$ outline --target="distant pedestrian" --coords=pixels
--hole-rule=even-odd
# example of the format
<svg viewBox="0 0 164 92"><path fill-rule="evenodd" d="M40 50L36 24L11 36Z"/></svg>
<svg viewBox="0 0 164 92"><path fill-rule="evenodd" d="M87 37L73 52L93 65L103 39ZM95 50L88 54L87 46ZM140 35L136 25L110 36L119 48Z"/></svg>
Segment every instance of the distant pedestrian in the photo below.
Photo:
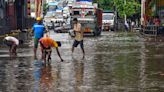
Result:
<svg viewBox="0 0 164 92"><path fill-rule="evenodd" d="M159 18L159 16L156 16L154 19L155 28L159 34L160 32L161 34L160 30L160 26L161 22Z"/></svg>
<svg viewBox="0 0 164 92"><path fill-rule="evenodd" d="M158 27L159 27L161 22L159 18L159 16L156 16L154 19L154 24Z"/></svg>
<svg viewBox="0 0 164 92"><path fill-rule="evenodd" d="M17 47L19 44L19 40L17 38L10 36L6 36L3 41L5 45L6 44L8 47L9 45L9 54L11 55L15 55L16 57L17 54L16 49L17 51Z"/></svg>
<svg viewBox="0 0 164 92"><path fill-rule="evenodd" d="M37 55L37 50L40 37L41 38L42 38L46 30L46 29L42 22L42 18L41 17L37 17L36 21L37 19L37 24L36 22L33 26L33 30L32 28L34 35L34 58L36 59L37 58L36 53Z"/></svg>
<svg viewBox="0 0 164 92"><path fill-rule="evenodd" d="M58 55L62 62L64 60L62 59L58 49L59 45L58 43L49 37L48 36L47 34L45 37L44 37L39 40L41 48L42 55L42 59L44 59L45 64L47 60L48 62L52 59L51 58L52 47L55 47ZM48 57L48 61L47 59Z"/></svg>
<svg viewBox="0 0 164 92"><path fill-rule="evenodd" d="M134 32L135 22L133 20L131 23L131 31Z"/></svg>
<svg viewBox="0 0 164 92"><path fill-rule="evenodd" d="M52 28L50 28L54 30L55 28L55 23L52 21L51 20Z"/></svg>
<svg viewBox="0 0 164 92"><path fill-rule="evenodd" d="M126 20L124 26L125 24L125 30L128 31L129 29L129 25L127 21Z"/></svg>
<svg viewBox="0 0 164 92"><path fill-rule="evenodd" d="M75 34L75 38L72 48L72 54L74 52L74 48L78 46L80 44L81 49L83 53L83 59L85 56L85 54L83 42L83 32L81 28L81 24L78 22L77 18L75 18L73 19L74 27L73 25L73 30Z"/></svg>

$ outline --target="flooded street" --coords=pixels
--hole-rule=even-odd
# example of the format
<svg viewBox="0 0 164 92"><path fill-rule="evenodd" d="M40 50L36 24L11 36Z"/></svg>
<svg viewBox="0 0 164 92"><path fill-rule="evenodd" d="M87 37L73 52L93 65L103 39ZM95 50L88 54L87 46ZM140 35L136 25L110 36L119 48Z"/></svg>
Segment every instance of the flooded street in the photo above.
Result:
<svg viewBox="0 0 164 92"><path fill-rule="evenodd" d="M53 49L52 58L51 64L47 66L43 66L40 59L40 54L38 50L38 60L33 60L33 48L31 43L27 46L21 46L18 50L18 55L16 58L12 57L9 57L7 48L0 49L0 92L164 92L164 41L163 39L159 40L159 39L154 40L149 38L145 38L141 37L138 33L114 32L103 32L101 37L85 37L84 42L86 56L84 60L82 60L82 53L79 47L77 48L72 57L71 51L71 47L74 40L66 33L54 34L56 33L51 32L51 37L56 40L62 42L62 46L59 50L65 62L60 62L55 49Z"/></svg>

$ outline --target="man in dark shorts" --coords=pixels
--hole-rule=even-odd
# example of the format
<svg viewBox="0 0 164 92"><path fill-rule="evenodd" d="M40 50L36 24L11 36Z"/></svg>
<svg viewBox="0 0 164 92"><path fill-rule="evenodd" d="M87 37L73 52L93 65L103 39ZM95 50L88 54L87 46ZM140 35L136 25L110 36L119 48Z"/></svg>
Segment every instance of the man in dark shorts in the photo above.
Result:
<svg viewBox="0 0 164 92"><path fill-rule="evenodd" d="M81 49L83 53L83 59L85 56L85 54L83 42L83 31L81 29L81 25L78 21L77 18L75 18L73 19L74 27L73 25L74 29L73 29L75 33L75 38L72 48L72 54L74 52L74 48L78 46L80 44Z"/></svg>
<svg viewBox="0 0 164 92"><path fill-rule="evenodd" d="M59 47L58 43L49 37L48 36L47 34L46 37L44 37L39 40L41 48L42 55L42 59L44 59L45 64L47 60L48 62L52 59L51 58L52 47L55 47L58 55L62 62L63 60L59 52L58 47ZM49 59L46 59L47 58Z"/></svg>

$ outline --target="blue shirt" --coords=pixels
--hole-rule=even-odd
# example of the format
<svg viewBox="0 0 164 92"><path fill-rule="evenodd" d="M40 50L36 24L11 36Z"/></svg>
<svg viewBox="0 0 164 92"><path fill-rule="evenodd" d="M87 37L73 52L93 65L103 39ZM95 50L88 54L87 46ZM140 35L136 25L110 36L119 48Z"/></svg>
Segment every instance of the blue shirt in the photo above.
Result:
<svg viewBox="0 0 164 92"><path fill-rule="evenodd" d="M43 37L45 29L45 26L42 24L35 23L33 26L34 36L34 38L38 38L39 39Z"/></svg>

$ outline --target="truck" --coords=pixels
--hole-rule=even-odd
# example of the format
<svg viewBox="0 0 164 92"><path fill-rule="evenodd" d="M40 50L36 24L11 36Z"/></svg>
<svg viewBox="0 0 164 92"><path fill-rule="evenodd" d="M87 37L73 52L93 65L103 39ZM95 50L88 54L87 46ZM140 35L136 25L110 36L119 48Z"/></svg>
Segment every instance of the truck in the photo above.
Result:
<svg viewBox="0 0 164 92"><path fill-rule="evenodd" d="M54 27L54 23L59 22L60 25L64 20L63 17L63 9L60 5L62 4L59 2L55 2L57 1L53 2L49 2L48 5L48 10L45 16L44 17L44 23L46 27L47 25L48 29L54 29L55 25Z"/></svg>
<svg viewBox="0 0 164 92"><path fill-rule="evenodd" d="M59 3L57 2L49 2L48 5L48 9L49 13L51 11L56 11L56 10L58 7Z"/></svg>
<svg viewBox="0 0 164 92"><path fill-rule="evenodd" d="M104 10L102 16L103 14L103 18L102 23L103 21L102 30L105 31L110 31L108 30L114 31L114 27L115 17L114 12L108 10Z"/></svg>
<svg viewBox="0 0 164 92"><path fill-rule="evenodd" d="M72 14L71 21L75 18L77 18L80 23L81 23L82 29L84 33L84 36L87 35L99 36L101 34L102 28L101 29L102 25L102 10L97 8L96 6L95 8L92 2L85 1L83 2L75 2L72 8ZM73 28L73 25L72 26Z"/></svg>

